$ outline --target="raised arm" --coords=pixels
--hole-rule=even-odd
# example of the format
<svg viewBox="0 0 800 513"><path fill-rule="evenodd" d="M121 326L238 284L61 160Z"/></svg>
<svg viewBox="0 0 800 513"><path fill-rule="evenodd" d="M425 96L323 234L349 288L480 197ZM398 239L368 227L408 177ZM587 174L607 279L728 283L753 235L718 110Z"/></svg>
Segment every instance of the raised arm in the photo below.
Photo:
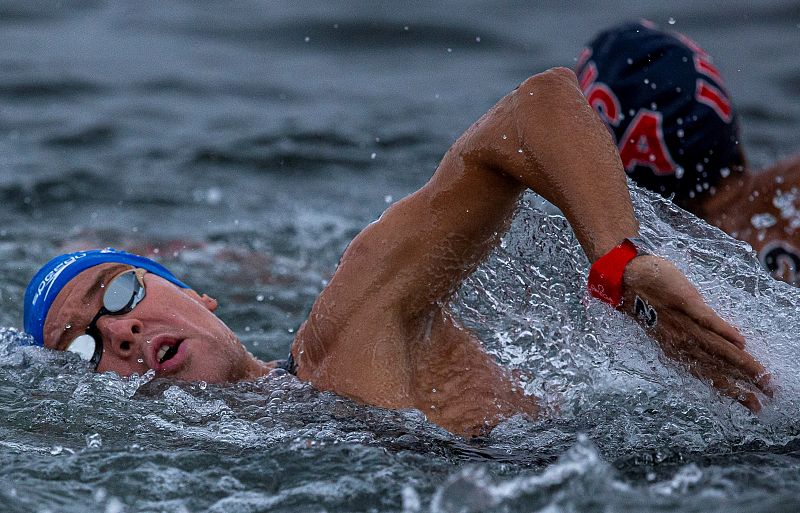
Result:
<svg viewBox="0 0 800 513"><path fill-rule="evenodd" d="M380 219L363 230L348 247L331 282L321 294L296 339L295 350L301 376L320 386L381 405L398 405L404 402L379 400L399 388L414 387L422 351L447 345L448 335L442 335L430 344L449 297L495 245L513 213L521 193L529 187L556 205L567 217L588 257L592 262L627 238L637 236L638 229L620 160L611 137L580 91L574 74L566 69L553 69L530 78L501 100L454 143L427 185L387 209ZM670 356L688 363L691 371L756 410L759 401L748 387L756 383L766 389L763 368L742 350L744 342L736 330L717 317L683 275L667 262L650 256L634 259L625 270L626 311L633 315L633 296L638 295L659 313L659 322L650 329ZM455 359L446 364L463 369ZM455 347L443 359L457 353Z"/></svg>
<svg viewBox="0 0 800 513"><path fill-rule="evenodd" d="M356 237L344 255L336 276L355 288L380 286L382 296L411 315L424 311L450 295L496 243L515 208L521 192L529 188L551 201L566 215L589 259L593 261L628 237L637 236L638 228L618 153L605 127L583 97L573 73L569 69L557 68L530 78L501 100L465 132L449 149L431 180L419 190L390 207L379 219Z"/></svg>

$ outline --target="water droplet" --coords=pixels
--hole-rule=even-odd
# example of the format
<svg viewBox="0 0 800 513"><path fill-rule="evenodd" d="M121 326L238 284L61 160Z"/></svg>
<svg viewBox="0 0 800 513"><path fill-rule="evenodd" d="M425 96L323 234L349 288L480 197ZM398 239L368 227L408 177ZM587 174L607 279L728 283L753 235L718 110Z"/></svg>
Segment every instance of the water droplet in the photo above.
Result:
<svg viewBox="0 0 800 513"><path fill-rule="evenodd" d="M668 24L671 25L675 25L676 21L675 18L671 17L669 17L668 20Z"/></svg>
<svg viewBox="0 0 800 513"><path fill-rule="evenodd" d="M523 154L523 149L521 148L520 148L516 151L521 154L522 152Z"/></svg>
<svg viewBox="0 0 800 513"><path fill-rule="evenodd" d="M256 301L261 302L263 302L265 298L263 294L258 294L256 297Z"/></svg>
<svg viewBox="0 0 800 513"><path fill-rule="evenodd" d="M125 505L121 501L115 497L111 497L106 504L105 513L124 513L125 509Z"/></svg>
<svg viewBox="0 0 800 513"><path fill-rule="evenodd" d="M503 134L502 137L503 140L507 140L507 135L505 134Z"/></svg>
<svg viewBox="0 0 800 513"><path fill-rule="evenodd" d="M58 455L62 453L64 448L58 445L56 445L51 447L50 451L49 451L51 455Z"/></svg>
<svg viewBox="0 0 800 513"><path fill-rule="evenodd" d="M683 138L685 133L683 129L678 129L676 133L679 138Z"/></svg>
<svg viewBox="0 0 800 513"><path fill-rule="evenodd" d="M98 448L102 447L102 438L100 434L94 433L86 436L86 442L87 448Z"/></svg>
<svg viewBox="0 0 800 513"><path fill-rule="evenodd" d="M648 78L645 78L643 81L644 84L649 84L650 82Z"/></svg>
<svg viewBox="0 0 800 513"><path fill-rule="evenodd" d="M308 36L307 35L304 39L304 40L306 43L310 41L310 37Z"/></svg>
<svg viewBox="0 0 800 513"><path fill-rule="evenodd" d="M219 188L215 187L210 187L206 192L206 201L208 204L215 205L220 203L222 198L222 192Z"/></svg>
<svg viewBox="0 0 800 513"><path fill-rule="evenodd" d="M198 387L202 390L206 390L207 386L207 382L203 381L201 381L198 383Z"/></svg>
<svg viewBox="0 0 800 513"><path fill-rule="evenodd" d="M480 36L477 36L475 39L476 42L481 42L481 40Z"/></svg>
<svg viewBox="0 0 800 513"><path fill-rule="evenodd" d="M142 358L138 358L140 359L137 359L137 362L141 364L142 363L144 363L144 360Z"/></svg>
<svg viewBox="0 0 800 513"><path fill-rule="evenodd" d="M388 204L392 202L393 200L393 196L391 195L386 195L384 198L384 202Z"/></svg>
<svg viewBox="0 0 800 513"><path fill-rule="evenodd" d="M752 216L750 221L752 226L756 229L761 230L774 226L777 222L777 219L772 215L768 213L760 213Z"/></svg>
<svg viewBox="0 0 800 513"><path fill-rule="evenodd" d="M450 53L452 53L452 48L447 48L447 52Z"/></svg>
<svg viewBox="0 0 800 513"><path fill-rule="evenodd" d="M373 161L376 157L376 153L374 151L373 153L371 153L370 157Z"/></svg>
<svg viewBox="0 0 800 513"><path fill-rule="evenodd" d="M73 326L70 324L66 324L64 328L66 330L70 329Z"/></svg>
<svg viewBox="0 0 800 513"><path fill-rule="evenodd" d="M627 64L630 65L634 64L633 63L633 59L632 58L628 58L627 60Z"/></svg>
<svg viewBox="0 0 800 513"><path fill-rule="evenodd" d="M408 31L409 30L409 26L404 26L404 31Z"/></svg>
<svg viewBox="0 0 800 513"><path fill-rule="evenodd" d="M99 488L94 492L93 496L95 501L99 503L104 501L107 497L107 493L105 489L103 488Z"/></svg>

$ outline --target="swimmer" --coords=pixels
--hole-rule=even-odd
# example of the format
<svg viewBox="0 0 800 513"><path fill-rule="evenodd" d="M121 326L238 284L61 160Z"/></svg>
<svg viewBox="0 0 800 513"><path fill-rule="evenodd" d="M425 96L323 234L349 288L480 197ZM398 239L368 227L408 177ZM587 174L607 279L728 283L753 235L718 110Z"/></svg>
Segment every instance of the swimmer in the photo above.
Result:
<svg viewBox="0 0 800 513"><path fill-rule="evenodd" d="M625 171L638 184L673 200L678 205L731 235L750 244L756 252L760 263L778 279L800 287L800 154L757 172L749 168L740 142L737 116L722 76L709 55L696 43L680 33L659 31L650 21L616 26L597 35L581 53L575 69L582 91L610 130L619 150Z"/></svg>
<svg viewBox="0 0 800 513"><path fill-rule="evenodd" d="M54 258L30 282L25 297L24 325L38 345L75 352L98 372L113 371L124 377L154 369L156 376L221 383L255 379L280 366L320 390L331 391L363 403L388 408L417 408L435 423L459 435L470 436L485 432L502 420L521 413L534 418L541 412L536 398L526 395L510 370L501 367L451 313L447 302L463 281L498 243L526 189L534 190L559 207L569 221L591 263L589 286L591 293L641 322L667 355L686 366L690 372L756 412L771 392L767 370L745 351L745 341L738 331L709 308L693 285L668 261L648 254L637 237L639 232L619 154L608 132L585 99L573 72L559 67L531 77L497 103L453 144L430 180L419 190L394 204L351 241L327 287L319 294L306 321L298 329L287 362L262 362L249 353L234 334L215 314L216 300L196 292L153 260L109 249L78 252Z"/></svg>

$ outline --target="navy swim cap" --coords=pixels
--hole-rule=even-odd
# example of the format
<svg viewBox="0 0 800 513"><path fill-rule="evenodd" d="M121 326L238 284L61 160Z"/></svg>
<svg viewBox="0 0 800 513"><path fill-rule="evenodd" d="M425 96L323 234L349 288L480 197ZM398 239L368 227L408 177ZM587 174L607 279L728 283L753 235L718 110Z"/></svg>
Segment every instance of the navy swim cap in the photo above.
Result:
<svg viewBox="0 0 800 513"><path fill-rule="evenodd" d="M628 23L602 32L583 50L576 66L576 73L582 90L590 103L610 129L618 146L625 170L637 184L666 196L674 194L677 202L684 203L716 186L722 177L743 171L744 159L740 149L736 115L722 78L708 54L686 36L660 31L651 23L645 21L640 23Z"/></svg>
<svg viewBox="0 0 800 513"><path fill-rule="evenodd" d="M83 271L95 266L106 263L116 263L125 264L144 269L169 281L182 288L190 288L185 284L177 279L170 271L160 264L148 258L110 248L95 250L82 251L61 255L51 260L40 269L27 286L24 299L24 330L32 336L36 345L44 346L43 328L49 310L55 298L67 283Z"/></svg>

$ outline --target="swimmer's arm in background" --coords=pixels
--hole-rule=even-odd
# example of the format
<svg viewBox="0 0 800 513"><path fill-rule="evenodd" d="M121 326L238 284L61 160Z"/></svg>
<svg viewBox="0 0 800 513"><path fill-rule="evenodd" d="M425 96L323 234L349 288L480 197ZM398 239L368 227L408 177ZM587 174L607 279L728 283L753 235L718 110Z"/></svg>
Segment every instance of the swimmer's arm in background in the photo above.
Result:
<svg viewBox="0 0 800 513"><path fill-rule="evenodd" d="M572 71L557 68L530 78L496 104L451 146L431 180L416 192L391 206L380 219L366 228L350 243L330 284L316 302L309 318L317 340L337 340L325 334L341 332L341 327L354 319L369 320L405 331L405 359L395 359L398 368L409 364L420 347L419 336L431 320L444 309L450 296L496 244L526 187L532 189L562 209L591 262L627 238L638 235L638 228L618 153L607 131L582 94ZM752 410L760 407L755 395L741 387L758 385L765 389L763 368L742 349L744 341L737 331L718 317L681 273L665 260L650 256L633 259L625 272L626 311L634 316L632 294L640 295L657 311L659 322L651 331L668 355L687 363L695 375L712 381L720 391L743 401ZM315 352L346 360L344 354L360 348L337 348L320 344ZM398 337L387 337L388 343L397 344Z"/></svg>

